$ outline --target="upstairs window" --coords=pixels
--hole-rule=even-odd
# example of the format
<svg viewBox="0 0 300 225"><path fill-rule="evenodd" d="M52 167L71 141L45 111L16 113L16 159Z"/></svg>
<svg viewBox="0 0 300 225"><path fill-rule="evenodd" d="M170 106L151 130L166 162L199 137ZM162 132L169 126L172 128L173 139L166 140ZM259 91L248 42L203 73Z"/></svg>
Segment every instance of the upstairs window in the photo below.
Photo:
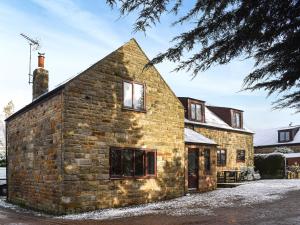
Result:
<svg viewBox="0 0 300 225"><path fill-rule="evenodd" d="M142 84L137 83L128 81L124 81L123 84L123 107L127 109L132 109L136 111L144 111L145 109L145 96L144 85Z"/></svg>
<svg viewBox="0 0 300 225"><path fill-rule="evenodd" d="M190 105L190 118L191 120L203 122L203 106L202 104L192 103Z"/></svg>
<svg viewBox="0 0 300 225"><path fill-rule="evenodd" d="M245 150L237 150L237 154L236 159L237 162L245 162Z"/></svg>
<svg viewBox="0 0 300 225"><path fill-rule="evenodd" d="M156 175L156 151L152 150L135 149L127 148L110 148L110 174L111 178L119 178L142 177L150 177Z"/></svg>
<svg viewBox="0 0 300 225"><path fill-rule="evenodd" d="M217 166L226 166L226 157L227 159L226 154L226 150L222 149L218 149L217 152Z"/></svg>
<svg viewBox="0 0 300 225"><path fill-rule="evenodd" d="M210 173L211 168L210 157L210 149L204 149L204 168L206 173Z"/></svg>
<svg viewBox="0 0 300 225"><path fill-rule="evenodd" d="M241 112L233 112L233 119L232 123L233 127L238 128L242 128L242 116Z"/></svg>
<svg viewBox="0 0 300 225"><path fill-rule="evenodd" d="M291 141L291 136L290 131L279 131L279 142L286 142Z"/></svg>

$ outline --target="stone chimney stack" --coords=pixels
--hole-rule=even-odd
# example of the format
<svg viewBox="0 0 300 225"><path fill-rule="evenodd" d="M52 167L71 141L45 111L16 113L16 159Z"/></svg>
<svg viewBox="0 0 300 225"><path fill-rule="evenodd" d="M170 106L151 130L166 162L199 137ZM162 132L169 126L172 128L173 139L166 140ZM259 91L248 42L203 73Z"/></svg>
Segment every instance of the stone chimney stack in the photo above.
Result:
<svg viewBox="0 0 300 225"><path fill-rule="evenodd" d="M33 75L33 100L37 99L39 96L47 92L48 92L48 82L49 80L48 71L44 69L44 65L45 55L44 53L38 53L38 68L34 70Z"/></svg>

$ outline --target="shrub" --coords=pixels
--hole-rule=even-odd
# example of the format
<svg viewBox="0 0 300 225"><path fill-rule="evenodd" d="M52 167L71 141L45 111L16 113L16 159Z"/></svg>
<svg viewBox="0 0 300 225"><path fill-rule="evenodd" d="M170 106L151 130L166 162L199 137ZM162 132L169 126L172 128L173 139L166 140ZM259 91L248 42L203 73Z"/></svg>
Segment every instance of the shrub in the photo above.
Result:
<svg viewBox="0 0 300 225"><path fill-rule="evenodd" d="M291 149L287 147L277 147L274 149L274 153L281 153L285 154L289 153L293 153L295 152Z"/></svg>
<svg viewBox="0 0 300 225"><path fill-rule="evenodd" d="M272 153L270 154L256 154L254 157L254 163L255 169L259 171L262 178L265 179L280 179L285 177L285 159L282 153Z"/></svg>
<svg viewBox="0 0 300 225"><path fill-rule="evenodd" d="M248 181L257 180L261 178L260 174L257 172L255 172L254 167L241 167L241 180L244 181Z"/></svg>

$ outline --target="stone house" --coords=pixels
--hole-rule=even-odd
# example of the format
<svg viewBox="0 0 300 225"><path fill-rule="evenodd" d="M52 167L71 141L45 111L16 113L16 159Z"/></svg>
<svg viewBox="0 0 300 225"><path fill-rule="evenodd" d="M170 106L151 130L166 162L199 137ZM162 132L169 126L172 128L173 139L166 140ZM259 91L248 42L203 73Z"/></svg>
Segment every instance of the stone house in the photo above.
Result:
<svg viewBox="0 0 300 225"><path fill-rule="evenodd" d="M8 173L8 201L28 207L56 214L70 213L149 202L181 196L189 190L207 191L216 188L217 144L223 144L206 137L215 137L209 128L200 133L195 132L195 126L191 126L184 122L184 107L154 67L143 68L150 61L134 39L128 42L72 79L48 92L48 72L44 67L44 55L39 55L39 66L33 73L33 101L6 119L7 133ZM229 135L225 142L236 141L239 135L244 143L251 146L250 135L242 129L221 129L214 129ZM246 150L246 162L250 161L250 152L243 144L237 148Z"/></svg>
<svg viewBox="0 0 300 225"><path fill-rule="evenodd" d="M216 168L217 172L235 170L239 170L243 167L253 167L253 162L254 151L253 148L253 132L245 127L242 110L224 107L220 107L207 105L204 101L197 99L186 97L179 97L185 109L185 127L200 133L217 144Z"/></svg>
<svg viewBox="0 0 300 225"><path fill-rule="evenodd" d="M300 152L300 125L294 125L296 126L289 125L291 126L284 127L265 129L257 130L254 136L254 149L255 153L259 154L259 153L263 154L272 153L278 147L285 147L290 149L294 151L295 152Z"/></svg>

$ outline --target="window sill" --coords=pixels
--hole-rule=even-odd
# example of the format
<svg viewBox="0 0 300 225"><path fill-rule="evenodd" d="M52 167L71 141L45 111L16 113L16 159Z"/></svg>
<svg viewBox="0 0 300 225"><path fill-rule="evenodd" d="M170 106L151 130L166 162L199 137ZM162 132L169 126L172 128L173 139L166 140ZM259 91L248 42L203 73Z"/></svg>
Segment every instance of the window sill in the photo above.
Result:
<svg viewBox="0 0 300 225"><path fill-rule="evenodd" d="M130 111L142 113L146 113L147 111L144 109L139 110L139 109L128 108L123 106L122 109L122 111Z"/></svg>
<svg viewBox="0 0 300 225"><path fill-rule="evenodd" d="M157 178L157 176L155 175L151 175L153 176L149 176L133 177L111 177L108 179L113 180L131 180L146 179Z"/></svg>
<svg viewBox="0 0 300 225"><path fill-rule="evenodd" d="M237 129L243 129L245 128L241 127L232 126L232 128Z"/></svg>
<svg viewBox="0 0 300 225"><path fill-rule="evenodd" d="M201 120L197 120L189 118L191 119L188 120L201 123L205 123L205 121Z"/></svg>
<svg viewBox="0 0 300 225"><path fill-rule="evenodd" d="M279 141L279 143L286 143L291 141L293 140L286 140L282 141Z"/></svg>

